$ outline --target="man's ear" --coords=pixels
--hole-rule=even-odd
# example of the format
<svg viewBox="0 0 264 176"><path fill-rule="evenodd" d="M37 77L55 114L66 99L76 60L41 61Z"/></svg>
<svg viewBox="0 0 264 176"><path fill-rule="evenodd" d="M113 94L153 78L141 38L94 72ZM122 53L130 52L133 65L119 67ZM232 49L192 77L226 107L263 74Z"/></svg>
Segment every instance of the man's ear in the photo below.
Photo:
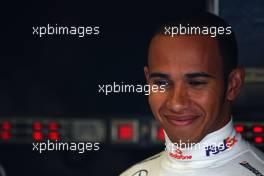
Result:
<svg viewBox="0 0 264 176"><path fill-rule="evenodd" d="M245 75L245 70L242 68L237 68L233 70L232 71L229 75L228 80L227 96L227 100L230 101L234 101L235 99L238 95L244 83Z"/></svg>
<svg viewBox="0 0 264 176"><path fill-rule="evenodd" d="M145 66L144 69L145 78L147 83L149 82L149 70L147 66Z"/></svg>

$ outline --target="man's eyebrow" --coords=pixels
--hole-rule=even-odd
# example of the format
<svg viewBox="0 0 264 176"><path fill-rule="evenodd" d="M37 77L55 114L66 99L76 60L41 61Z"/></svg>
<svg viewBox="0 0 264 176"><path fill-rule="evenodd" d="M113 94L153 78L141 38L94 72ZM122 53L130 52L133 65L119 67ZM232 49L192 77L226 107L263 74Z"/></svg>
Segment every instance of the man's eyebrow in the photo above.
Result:
<svg viewBox="0 0 264 176"><path fill-rule="evenodd" d="M165 78L169 78L169 75L164 73L156 72L152 73L151 73L149 77L151 78L156 77Z"/></svg>
<svg viewBox="0 0 264 176"><path fill-rule="evenodd" d="M214 76L209 74L205 72L195 72L193 73L189 73L185 74L185 77L189 78L189 79L198 77L202 77L215 78Z"/></svg>

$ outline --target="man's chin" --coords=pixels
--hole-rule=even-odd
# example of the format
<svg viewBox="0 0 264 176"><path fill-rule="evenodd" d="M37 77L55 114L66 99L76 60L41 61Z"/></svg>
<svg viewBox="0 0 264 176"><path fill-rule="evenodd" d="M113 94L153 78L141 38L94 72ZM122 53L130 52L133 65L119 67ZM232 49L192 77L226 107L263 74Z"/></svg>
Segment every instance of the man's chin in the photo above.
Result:
<svg viewBox="0 0 264 176"><path fill-rule="evenodd" d="M171 130L165 129L166 133L168 136L171 142L176 143L186 143L186 144L190 143L195 144L195 143L199 143L200 141L203 137L203 135L198 132L200 130L194 128L191 130L182 130L176 129L178 130L173 129Z"/></svg>
<svg viewBox="0 0 264 176"><path fill-rule="evenodd" d="M191 145L196 143L196 141L197 140L186 137L182 138L184 137L178 137L174 138L171 139L172 138L170 138L172 142L177 144L181 144L186 145L184 144L188 145Z"/></svg>

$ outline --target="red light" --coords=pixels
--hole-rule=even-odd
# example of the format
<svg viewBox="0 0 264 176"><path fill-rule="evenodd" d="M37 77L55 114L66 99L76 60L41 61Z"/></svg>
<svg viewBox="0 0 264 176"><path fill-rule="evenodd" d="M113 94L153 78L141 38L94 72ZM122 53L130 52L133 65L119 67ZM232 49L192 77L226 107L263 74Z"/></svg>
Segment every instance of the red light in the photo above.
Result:
<svg viewBox="0 0 264 176"><path fill-rule="evenodd" d="M261 126L254 126L253 128L253 132L256 133L263 133L263 127Z"/></svg>
<svg viewBox="0 0 264 176"><path fill-rule="evenodd" d="M263 137L259 136L258 136L254 138L255 143L263 143Z"/></svg>
<svg viewBox="0 0 264 176"><path fill-rule="evenodd" d="M11 135L9 131L4 131L1 133L1 137L3 140L7 140L11 138Z"/></svg>
<svg viewBox="0 0 264 176"><path fill-rule="evenodd" d="M128 124L123 124L125 125L119 125L118 128L118 135L119 139L126 140L131 140L133 137L133 129L132 125Z"/></svg>
<svg viewBox="0 0 264 176"><path fill-rule="evenodd" d="M38 141L43 139L43 134L41 132L37 131L35 132L34 132L32 136L34 140L37 140Z"/></svg>
<svg viewBox="0 0 264 176"><path fill-rule="evenodd" d="M5 130L10 130L11 129L11 125L8 121L4 121L2 124L2 129Z"/></svg>
<svg viewBox="0 0 264 176"><path fill-rule="evenodd" d="M158 140L162 140L163 142L164 138L164 133L163 128L159 127L157 133L157 138Z"/></svg>
<svg viewBox="0 0 264 176"><path fill-rule="evenodd" d="M59 133L57 132L51 132L48 134L48 138L51 140L59 140Z"/></svg>
<svg viewBox="0 0 264 176"><path fill-rule="evenodd" d="M58 130L58 124L55 122L50 122L49 125L49 129L53 131L54 131Z"/></svg>
<svg viewBox="0 0 264 176"><path fill-rule="evenodd" d="M34 122L33 125L33 129L36 130L41 130L42 128L42 124L39 122Z"/></svg>
<svg viewBox="0 0 264 176"><path fill-rule="evenodd" d="M244 132L244 126L242 125L236 125L235 128L236 132L240 133Z"/></svg>

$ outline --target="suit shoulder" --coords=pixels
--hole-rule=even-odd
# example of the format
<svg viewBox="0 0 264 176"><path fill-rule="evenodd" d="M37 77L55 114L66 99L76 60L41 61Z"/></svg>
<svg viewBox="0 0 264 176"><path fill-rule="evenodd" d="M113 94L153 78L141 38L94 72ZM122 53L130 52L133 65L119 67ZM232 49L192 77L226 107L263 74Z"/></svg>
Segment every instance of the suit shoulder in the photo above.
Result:
<svg viewBox="0 0 264 176"><path fill-rule="evenodd" d="M264 153L260 150L254 146L253 145L249 146L251 147L251 150L256 159L260 161L258 162L262 162L260 163L264 164Z"/></svg>
<svg viewBox="0 0 264 176"><path fill-rule="evenodd" d="M145 175L143 174L147 175L149 172L150 171L154 169L152 168L157 168L159 164L160 159L163 153L164 152L160 152L160 153L154 155L142 161L141 161L130 167L119 176L130 176Z"/></svg>
<svg viewBox="0 0 264 176"><path fill-rule="evenodd" d="M247 145L244 150L228 163L229 166L232 166L233 169L237 168L239 170L244 173L249 173L247 174L253 173L256 175L263 175L264 173L264 155L261 151L251 144L247 143Z"/></svg>

